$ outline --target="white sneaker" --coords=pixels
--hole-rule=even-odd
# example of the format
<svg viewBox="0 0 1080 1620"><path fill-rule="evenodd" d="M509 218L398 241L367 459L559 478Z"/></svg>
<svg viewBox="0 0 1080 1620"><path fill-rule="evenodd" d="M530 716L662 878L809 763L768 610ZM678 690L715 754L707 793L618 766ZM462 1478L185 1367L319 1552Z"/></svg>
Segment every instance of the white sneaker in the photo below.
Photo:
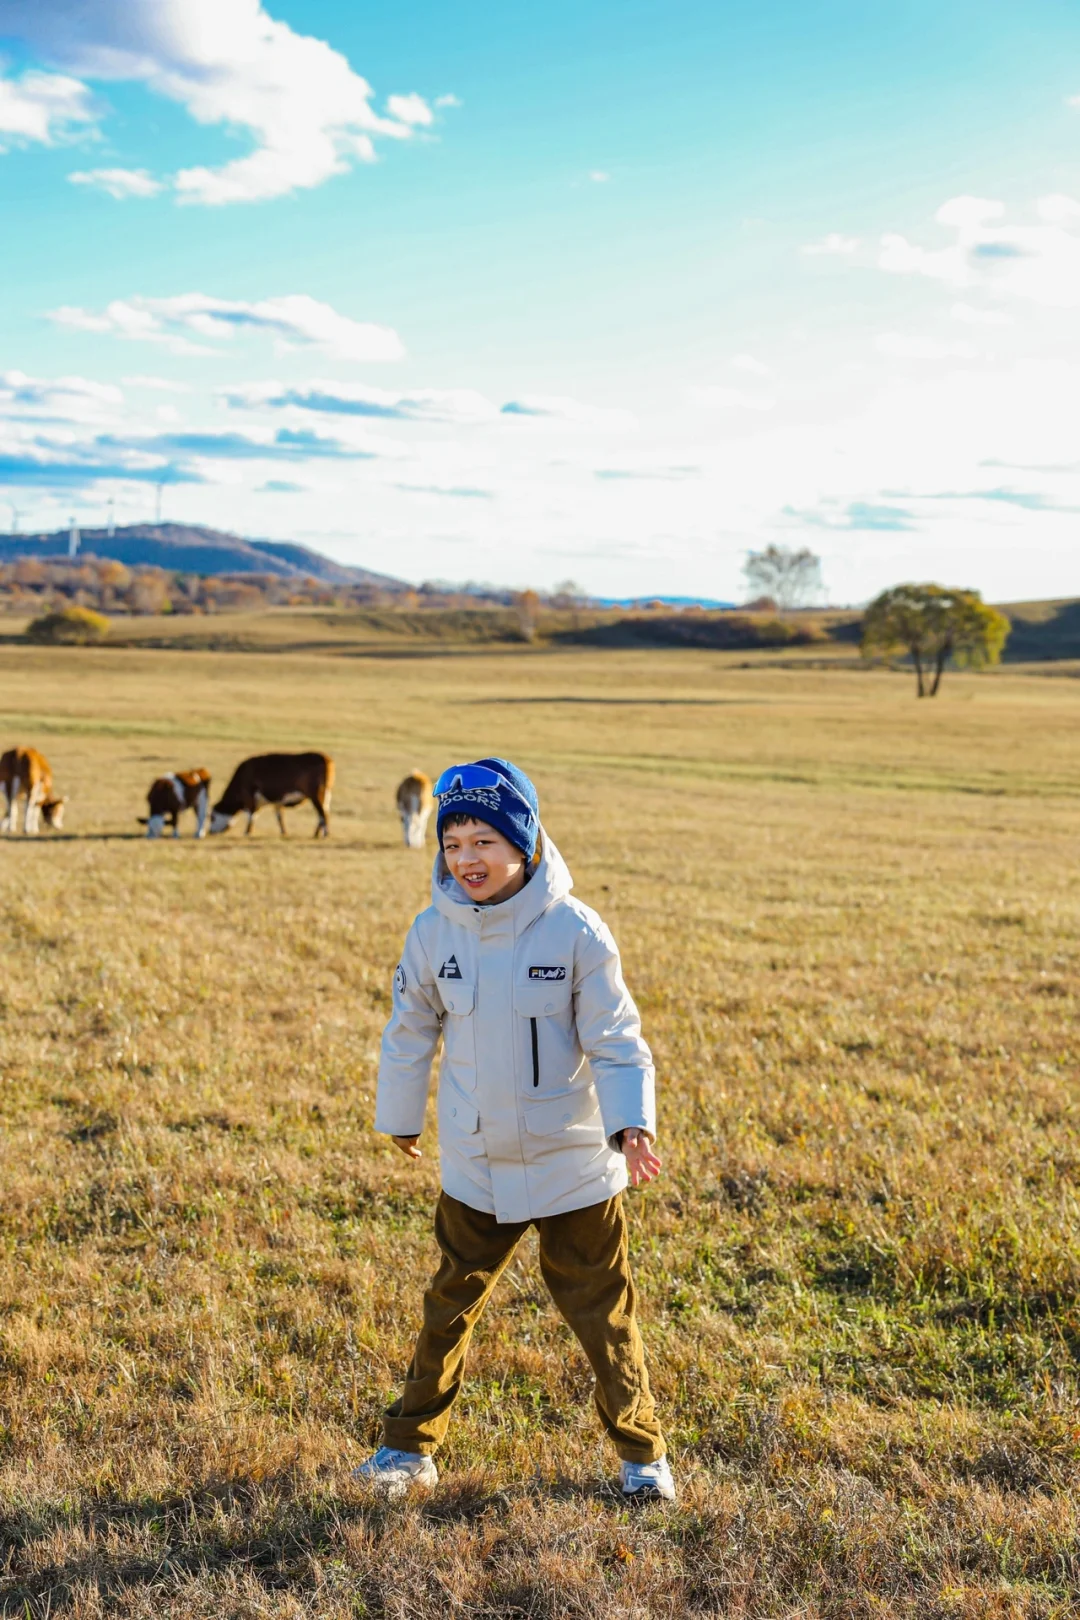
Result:
<svg viewBox="0 0 1080 1620"><path fill-rule="evenodd" d="M637 1501L676 1500L676 1489L667 1458L664 1456L652 1463L621 1462L620 1487L623 1496Z"/></svg>
<svg viewBox="0 0 1080 1620"><path fill-rule="evenodd" d="M384 1446L379 1448L373 1455L354 1470L352 1476L356 1480L369 1482L377 1489L391 1496L400 1495L414 1485L428 1490L437 1483L438 1473L433 1459L428 1455L398 1450Z"/></svg>

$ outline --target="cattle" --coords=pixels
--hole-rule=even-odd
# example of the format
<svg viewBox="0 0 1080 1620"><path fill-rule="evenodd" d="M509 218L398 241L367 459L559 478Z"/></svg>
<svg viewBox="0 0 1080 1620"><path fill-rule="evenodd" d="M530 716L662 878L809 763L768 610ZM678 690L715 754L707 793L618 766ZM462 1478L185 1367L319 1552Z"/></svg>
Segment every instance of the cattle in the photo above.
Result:
<svg viewBox="0 0 1080 1620"><path fill-rule="evenodd" d="M432 783L427 775L419 771L414 771L401 782L396 791L396 807L401 820L405 846L411 849L423 849L428 821L435 803L432 791Z"/></svg>
<svg viewBox="0 0 1080 1620"><path fill-rule="evenodd" d="M18 832L19 799L24 798L26 802L23 829L25 835L37 835L42 819L46 826L58 830L62 827L65 798L54 798L51 769L43 755L33 748L13 748L0 757L0 832L11 834Z"/></svg>
<svg viewBox="0 0 1080 1620"><path fill-rule="evenodd" d="M250 834L255 814L265 803L274 805L282 836L286 833L283 808L294 806L309 798L319 815L314 836L328 836L331 794L334 778L334 761L323 753L312 752L297 754L268 754L247 759L237 767L223 795L213 807L209 830L211 834L224 833L238 813L247 813L246 834Z"/></svg>
<svg viewBox="0 0 1080 1620"><path fill-rule="evenodd" d="M208 817L210 773L202 767L191 770L168 774L154 780L148 792L149 816L137 818L140 824L147 826L147 838L162 837L166 824L171 825L174 839L179 837L179 817L184 810L195 810L197 821L195 836L201 839L206 835Z"/></svg>

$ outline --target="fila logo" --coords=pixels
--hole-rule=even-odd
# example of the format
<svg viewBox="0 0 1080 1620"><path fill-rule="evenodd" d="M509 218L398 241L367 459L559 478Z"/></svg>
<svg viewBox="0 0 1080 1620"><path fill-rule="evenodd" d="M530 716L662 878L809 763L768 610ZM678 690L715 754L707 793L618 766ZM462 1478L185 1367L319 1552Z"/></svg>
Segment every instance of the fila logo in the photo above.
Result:
<svg viewBox="0 0 1080 1620"><path fill-rule="evenodd" d="M530 980L551 981L560 981L566 979L566 968L562 966L530 966L528 975Z"/></svg>
<svg viewBox="0 0 1080 1620"><path fill-rule="evenodd" d="M462 980L462 975L455 955L451 955L451 957L443 963L438 975L439 979L454 980Z"/></svg>

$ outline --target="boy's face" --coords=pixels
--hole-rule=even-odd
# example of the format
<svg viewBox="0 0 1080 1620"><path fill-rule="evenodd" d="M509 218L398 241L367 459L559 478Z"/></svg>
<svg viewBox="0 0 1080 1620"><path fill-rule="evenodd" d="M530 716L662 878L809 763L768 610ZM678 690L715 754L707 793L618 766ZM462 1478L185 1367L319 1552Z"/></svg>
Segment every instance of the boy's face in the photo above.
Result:
<svg viewBox="0 0 1080 1620"><path fill-rule="evenodd" d="M526 861L524 853L488 824L471 819L467 824L446 827L443 832L442 849L448 870L469 897L478 903L496 903L509 898L524 886Z"/></svg>

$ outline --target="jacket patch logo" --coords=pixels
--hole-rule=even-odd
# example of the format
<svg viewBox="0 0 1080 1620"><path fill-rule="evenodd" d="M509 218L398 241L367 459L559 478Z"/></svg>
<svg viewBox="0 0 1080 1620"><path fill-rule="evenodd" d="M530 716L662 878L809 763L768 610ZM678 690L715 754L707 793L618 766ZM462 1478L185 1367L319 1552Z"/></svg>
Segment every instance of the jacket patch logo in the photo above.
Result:
<svg viewBox="0 0 1080 1620"><path fill-rule="evenodd" d="M566 968L562 966L530 966L528 975L530 980L549 981L560 981L566 979Z"/></svg>
<svg viewBox="0 0 1080 1620"><path fill-rule="evenodd" d="M439 971L438 978L449 980L462 980L462 974L456 959L456 955L452 955L449 959L445 961Z"/></svg>
<svg viewBox="0 0 1080 1620"><path fill-rule="evenodd" d="M399 995L404 995L407 985L407 979L403 965L399 964L395 973L395 986Z"/></svg>

